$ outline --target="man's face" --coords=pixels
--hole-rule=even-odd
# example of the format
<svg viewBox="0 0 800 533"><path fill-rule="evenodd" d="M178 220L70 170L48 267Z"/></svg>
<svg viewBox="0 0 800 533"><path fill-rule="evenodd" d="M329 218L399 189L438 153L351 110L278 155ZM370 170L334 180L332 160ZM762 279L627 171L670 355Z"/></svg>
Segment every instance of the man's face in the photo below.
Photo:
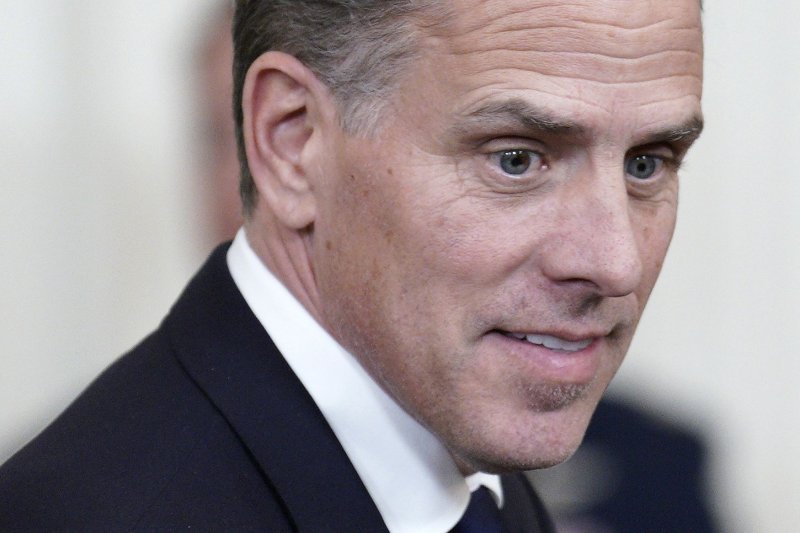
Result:
<svg viewBox="0 0 800 533"><path fill-rule="evenodd" d="M579 443L598 400L620 364L661 267L673 231L678 193L677 167L698 130L702 77L702 51L698 1L622 2L611 0L584 2L456 0L453 18L422 36L423 56L409 68L378 133L370 138L343 135L331 140L323 185L319 186L311 253L319 294L319 306L324 324L400 405L440 437L464 470L528 469L551 465L566 459Z"/></svg>

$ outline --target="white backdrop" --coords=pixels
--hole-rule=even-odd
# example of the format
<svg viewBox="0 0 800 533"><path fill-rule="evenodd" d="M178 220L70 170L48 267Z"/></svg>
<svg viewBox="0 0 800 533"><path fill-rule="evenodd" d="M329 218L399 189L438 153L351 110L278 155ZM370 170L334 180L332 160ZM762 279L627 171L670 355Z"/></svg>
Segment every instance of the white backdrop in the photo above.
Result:
<svg viewBox="0 0 800 533"><path fill-rule="evenodd" d="M214 0L42 0L38 2L0 1L0 232L3 248L0 265L0 462L45 426L103 367L155 327L209 248L199 214L196 162L192 88L197 81L191 62L197 35ZM800 337L796 335L800 314L800 172L794 158L800 150L800 4L790 0L706 0L706 133L690 157L683 176L680 219L671 254L635 342L614 389L688 421L712 438L711 490L730 532L794 532L800 523L796 494L800 488Z"/></svg>

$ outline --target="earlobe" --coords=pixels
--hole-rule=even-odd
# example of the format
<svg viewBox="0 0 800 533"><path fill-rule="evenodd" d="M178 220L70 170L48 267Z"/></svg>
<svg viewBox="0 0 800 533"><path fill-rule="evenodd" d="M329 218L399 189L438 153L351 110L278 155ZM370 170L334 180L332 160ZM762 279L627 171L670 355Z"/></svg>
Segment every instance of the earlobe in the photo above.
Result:
<svg viewBox="0 0 800 533"><path fill-rule="evenodd" d="M320 127L320 116L315 111L319 83L311 72L294 57L278 52L266 52L251 65L246 78L243 91L243 132L249 167L259 195L259 203L270 209L280 222L289 227L299 229L309 226L314 221L315 211L313 176L309 176L304 154L315 128Z"/></svg>

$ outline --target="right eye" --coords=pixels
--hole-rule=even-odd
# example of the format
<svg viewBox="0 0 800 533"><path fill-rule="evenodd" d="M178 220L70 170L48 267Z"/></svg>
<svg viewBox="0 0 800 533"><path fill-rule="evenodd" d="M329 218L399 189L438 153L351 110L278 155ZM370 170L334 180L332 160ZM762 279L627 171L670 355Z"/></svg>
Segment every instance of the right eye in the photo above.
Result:
<svg viewBox="0 0 800 533"><path fill-rule="evenodd" d="M542 156L538 153L534 151L526 149L514 149L495 152L490 155L504 173L510 176L517 177L523 176L531 170L539 170L543 165Z"/></svg>

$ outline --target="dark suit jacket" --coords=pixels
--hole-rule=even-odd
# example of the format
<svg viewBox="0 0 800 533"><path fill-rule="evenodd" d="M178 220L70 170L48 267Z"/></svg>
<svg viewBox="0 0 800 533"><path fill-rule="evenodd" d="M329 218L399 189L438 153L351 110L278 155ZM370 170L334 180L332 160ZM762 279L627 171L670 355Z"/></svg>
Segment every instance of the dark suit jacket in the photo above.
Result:
<svg viewBox="0 0 800 533"><path fill-rule="evenodd" d="M49 428L0 468L0 531L103 531L303 531L381 532L387 529L361 481L324 418L247 305L230 276L225 260L226 247L219 247L189 285L157 331L104 372ZM514 531L548 531L548 521L535 494L521 476L504 476L507 503L505 515Z"/></svg>

